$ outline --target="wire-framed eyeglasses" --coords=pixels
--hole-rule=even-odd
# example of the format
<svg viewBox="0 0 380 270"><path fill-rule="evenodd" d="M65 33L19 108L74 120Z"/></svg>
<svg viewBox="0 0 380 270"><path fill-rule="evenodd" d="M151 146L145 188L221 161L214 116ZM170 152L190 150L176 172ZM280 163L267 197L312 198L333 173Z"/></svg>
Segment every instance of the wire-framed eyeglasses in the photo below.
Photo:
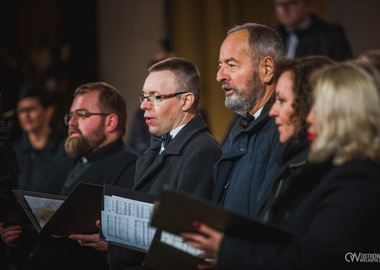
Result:
<svg viewBox="0 0 380 270"><path fill-rule="evenodd" d="M83 120L90 117L94 115L105 116L107 116L111 114L112 113L92 113L85 111L74 111L76 112L71 112L65 115L64 118L65 125L69 126L68 125L68 124L72 117L76 122Z"/></svg>
<svg viewBox="0 0 380 270"><path fill-rule="evenodd" d="M179 92L170 94L160 95L151 95L145 96L144 94L140 95L139 94L139 99L141 104L143 103L144 99L147 99L148 103L154 106L159 104L159 103L165 99L171 98L176 96L182 94L188 93L188 91L184 92Z"/></svg>

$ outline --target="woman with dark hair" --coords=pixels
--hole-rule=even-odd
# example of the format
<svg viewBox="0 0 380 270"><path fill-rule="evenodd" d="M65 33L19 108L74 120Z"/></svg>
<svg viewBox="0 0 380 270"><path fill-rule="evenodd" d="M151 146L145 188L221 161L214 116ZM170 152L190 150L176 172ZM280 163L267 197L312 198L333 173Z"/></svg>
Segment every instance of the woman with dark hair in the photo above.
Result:
<svg viewBox="0 0 380 270"><path fill-rule="evenodd" d="M313 90L309 78L312 72L326 65L331 65L335 62L326 56L308 56L295 59L288 59L281 62L276 70L275 76L276 90L276 99L269 113L270 117L274 117L280 135L279 139L281 143L276 156L277 171L274 175L275 179L270 187L268 187L262 197L258 215L264 222L272 222L276 219L280 218L278 211L281 204L273 205L281 193L286 192L287 186L291 181L291 177L297 169L301 168L307 164L307 158L309 147L309 141L307 137L307 129L308 125L306 119L312 105L312 96Z"/></svg>

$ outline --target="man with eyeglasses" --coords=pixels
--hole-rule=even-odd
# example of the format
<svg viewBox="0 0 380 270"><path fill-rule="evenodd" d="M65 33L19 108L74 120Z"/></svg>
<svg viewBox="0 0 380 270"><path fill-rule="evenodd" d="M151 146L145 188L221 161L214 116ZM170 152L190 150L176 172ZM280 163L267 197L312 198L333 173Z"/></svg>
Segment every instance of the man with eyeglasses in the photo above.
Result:
<svg viewBox="0 0 380 270"><path fill-rule="evenodd" d="M148 69L148 75L144 83L140 97L141 107L144 112L145 121L152 136L151 145L137 162L133 190L159 195L165 184L175 190L199 197L211 199L213 184L213 165L221 155L221 147L208 131L208 127L201 114L197 113L197 107L200 96L199 73L194 64L184 58L172 57L155 64ZM111 245L108 254L111 269L125 269L129 267L141 265L145 254Z"/></svg>
<svg viewBox="0 0 380 270"><path fill-rule="evenodd" d="M141 158L137 162L133 189L157 195L161 193L163 185L168 185L174 189L205 198L210 198L213 184L212 167L221 155L220 144L208 133L208 127L201 115L196 113L200 96L199 73L196 67L189 61L182 58L173 57L160 62L150 67L140 97L141 109L145 111L144 115L145 121L153 138L151 145Z"/></svg>
<svg viewBox="0 0 380 270"><path fill-rule="evenodd" d="M74 99L69 113L64 118L65 122L68 127L68 136L65 143L65 151L69 156L55 165L50 175L46 180L46 186L42 191L47 193L63 195L69 195L79 182L85 182L95 184L109 184L132 188L137 154L124 144L122 138L125 133L126 125L126 106L124 98L118 90L111 85L101 82L83 84L74 92ZM68 239L59 239L44 235L38 235L28 256L28 265L25 269L110 269L105 256L101 252L89 247L81 247L77 241ZM91 235L99 240L99 243L103 243L102 250L107 250L107 243L100 240L99 235Z"/></svg>
<svg viewBox="0 0 380 270"><path fill-rule="evenodd" d="M126 107L124 98L118 90L112 86L103 82L83 84L74 92L74 99L69 113L65 115L64 119L65 123L68 127L68 136L65 143L65 151L72 158L67 160L67 165L59 167L63 168L62 173L61 180L48 186L44 191L68 196L80 181L96 184L102 184L107 183L131 188L135 169L135 162L138 157L130 148L125 145L122 139L125 133L126 127ZM53 175L57 175L56 171Z"/></svg>

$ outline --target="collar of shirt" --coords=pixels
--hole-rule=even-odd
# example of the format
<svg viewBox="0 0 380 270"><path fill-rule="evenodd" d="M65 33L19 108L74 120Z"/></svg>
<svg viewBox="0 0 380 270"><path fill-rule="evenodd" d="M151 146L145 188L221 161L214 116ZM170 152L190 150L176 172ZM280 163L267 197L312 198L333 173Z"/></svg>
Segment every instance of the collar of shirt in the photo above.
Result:
<svg viewBox="0 0 380 270"><path fill-rule="evenodd" d="M186 124L185 124L183 125L182 125L178 127L171 131L170 130L170 134L172 137L173 140L174 138ZM162 142L161 145L161 146L159 154L163 153L162 152L165 148Z"/></svg>
<svg viewBox="0 0 380 270"><path fill-rule="evenodd" d="M264 107L262 107L253 115L255 119L259 119L258 118L260 115Z"/></svg>

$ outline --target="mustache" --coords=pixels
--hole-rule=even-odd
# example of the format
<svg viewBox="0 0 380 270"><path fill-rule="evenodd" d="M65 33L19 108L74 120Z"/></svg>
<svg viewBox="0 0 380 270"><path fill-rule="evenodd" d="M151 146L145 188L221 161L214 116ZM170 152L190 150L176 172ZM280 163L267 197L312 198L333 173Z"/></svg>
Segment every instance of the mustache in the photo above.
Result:
<svg viewBox="0 0 380 270"><path fill-rule="evenodd" d="M74 132L79 134L82 135L82 133L79 129L70 127L68 130L68 135L70 136L71 133Z"/></svg>
<svg viewBox="0 0 380 270"><path fill-rule="evenodd" d="M237 92L239 91L237 88L231 85L226 82L223 82L222 85L222 89L225 90L230 89L228 90L233 90Z"/></svg>

